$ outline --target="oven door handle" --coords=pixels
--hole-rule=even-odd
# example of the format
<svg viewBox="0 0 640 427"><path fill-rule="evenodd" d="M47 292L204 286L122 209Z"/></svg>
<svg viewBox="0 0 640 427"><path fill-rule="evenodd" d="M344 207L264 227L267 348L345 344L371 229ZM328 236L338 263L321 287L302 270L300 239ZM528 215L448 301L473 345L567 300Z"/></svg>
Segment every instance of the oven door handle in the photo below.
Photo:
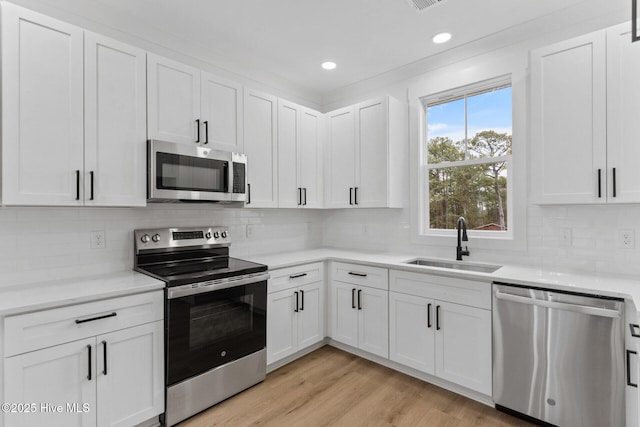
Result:
<svg viewBox="0 0 640 427"><path fill-rule="evenodd" d="M263 273L246 275L233 278L229 278L217 280L195 286L191 284L168 288L167 289L167 298L172 299L220 290L256 283L266 281L270 278L269 273L265 272Z"/></svg>

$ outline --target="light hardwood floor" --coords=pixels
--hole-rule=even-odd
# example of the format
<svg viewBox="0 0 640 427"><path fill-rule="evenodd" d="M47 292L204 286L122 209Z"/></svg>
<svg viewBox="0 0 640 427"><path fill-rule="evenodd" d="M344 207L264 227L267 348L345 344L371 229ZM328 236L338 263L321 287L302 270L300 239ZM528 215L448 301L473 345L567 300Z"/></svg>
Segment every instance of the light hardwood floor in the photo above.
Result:
<svg viewBox="0 0 640 427"><path fill-rule="evenodd" d="M314 427L318 426L453 426L531 426L525 422L469 399L329 346L320 349L269 374L265 381L181 423L179 427L244 426L252 425L281 427L292 426Z"/></svg>

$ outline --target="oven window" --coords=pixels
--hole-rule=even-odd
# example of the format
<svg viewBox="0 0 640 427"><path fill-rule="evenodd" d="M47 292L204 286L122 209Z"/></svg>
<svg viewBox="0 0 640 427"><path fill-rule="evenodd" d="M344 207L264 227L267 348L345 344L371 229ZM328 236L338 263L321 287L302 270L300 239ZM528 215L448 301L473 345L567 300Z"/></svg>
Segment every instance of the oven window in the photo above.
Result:
<svg viewBox="0 0 640 427"><path fill-rule="evenodd" d="M228 186L228 171L229 163L226 161L173 154L169 153L156 152L156 188L161 189L181 190L190 191L221 192L227 192Z"/></svg>
<svg viewBox="0 0 640 427"><path fill-rule="evenodd" d="M174 384L255 352L266 347L266 281L241 286L167 300L167 385Z"/></svg>

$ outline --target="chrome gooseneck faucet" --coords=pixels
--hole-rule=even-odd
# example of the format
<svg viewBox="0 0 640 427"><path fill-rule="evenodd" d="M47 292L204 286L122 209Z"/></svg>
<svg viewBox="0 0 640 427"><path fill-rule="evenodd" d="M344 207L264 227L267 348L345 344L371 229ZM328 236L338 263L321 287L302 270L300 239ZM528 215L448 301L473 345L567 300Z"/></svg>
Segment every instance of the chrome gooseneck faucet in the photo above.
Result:
<svg viewBox="0 0 640 427"><path fill-rule="evenodd" d="M467 230L466 225L466 221L464 217L459 217L457 221L457 241L456 256L456 260L462 260L462 255L467 256L471 253L466 245L463 251L461 241L468 241Z"/></svg>

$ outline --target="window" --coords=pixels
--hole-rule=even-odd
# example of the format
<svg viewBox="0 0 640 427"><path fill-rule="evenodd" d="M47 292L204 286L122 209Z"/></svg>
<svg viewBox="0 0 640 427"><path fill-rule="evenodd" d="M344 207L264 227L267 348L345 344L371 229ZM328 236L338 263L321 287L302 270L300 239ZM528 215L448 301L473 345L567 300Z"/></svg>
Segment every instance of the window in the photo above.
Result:
<svg viewBox="0 0 640 427"><path fill-rule="evenodd" d="M511 83L502 80L464 88L434 97L429 97L423 100L426 111L426 135L424 139L422 177L423 181L422 232L426 234L444 230L456 229L458 216L466 217L468 229L480 232L487 236L506 236L510 229L509 217L510 195L509 179L511 160L512 132L512 102Z"/></svg>

